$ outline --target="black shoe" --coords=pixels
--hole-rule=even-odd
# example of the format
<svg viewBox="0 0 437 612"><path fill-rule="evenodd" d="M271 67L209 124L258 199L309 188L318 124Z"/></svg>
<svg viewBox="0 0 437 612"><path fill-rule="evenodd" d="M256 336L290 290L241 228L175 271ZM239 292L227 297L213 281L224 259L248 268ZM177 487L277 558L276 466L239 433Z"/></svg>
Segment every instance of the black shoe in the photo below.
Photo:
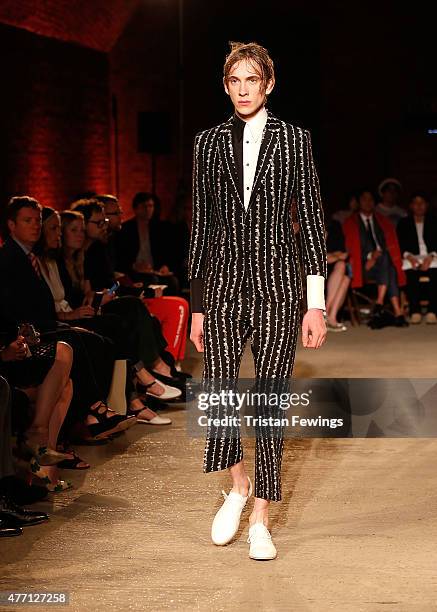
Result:
<svg viewBox="0 0 437 612"><path fill-rule="evenodd" d="M10 526L8 523L1 519L0 520L0 537L6 537L17 536L22 535L23 531L22 529L23 528Z"/></svg>
<svg viewBox="0 0 437 612"><path fill-rule="evenodd" d="M10 525L14 527L20 527L38 524L49 519L48 515L44 512L32 511L24 509L13 502L10 498L3 494L0 498L0 518L7 522Z"/></svg>
<svg viewBox="0 0 437 612"><path fill-rule="evenodd" d="M403 315L400 315L395 318L395 326L398 327L408 327L409 325L409 323L408 323Z"/></svg>
<svg viewBox="0 0 437 612"><path fill-rule="evenodd" d="M29 485L23 480L17 476L11 475L2 478L0 482L0 494L3 493L13 501L17 505L21 506L34 503L46 499L48 492L46 487L35 485Z"/></svg>
<svg viewBox="0 0 437 612"><path fill-rule="evenodd" d="M175 366L175 360L173 356L170 352L164 350L160 355L162 359L170 368L171 372L171 376L175 378L179 378L185 380L192 377L192 375L188 373L178 371Z"/></svg>

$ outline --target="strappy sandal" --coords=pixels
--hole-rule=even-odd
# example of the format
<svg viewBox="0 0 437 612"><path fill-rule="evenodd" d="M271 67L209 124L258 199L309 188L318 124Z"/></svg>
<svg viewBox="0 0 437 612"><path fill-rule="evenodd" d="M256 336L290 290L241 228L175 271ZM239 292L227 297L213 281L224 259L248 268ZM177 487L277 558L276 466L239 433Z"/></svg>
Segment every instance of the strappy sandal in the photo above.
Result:
<svg viewBox="0 0 437 612"><path fill-rule="evenodd" d="M64 448L64 452L69 452L67 453L73 455L73 459L66 459L56 465L58 468L65 469L83 470L90 469L91 465L78 456L76 452L73 450L66 451ZM80 466L81 462L85 464L85 466Z"/></svg>
<svg viewBox="0 0 437 612"><path fill-rule="evenodd" d="M111 417L107 416L108 412L114 412L105 405L104 402L101 402L92 408L90 408L88 414L94 416L98 421L98 423L88 424L87 427L92 438L97 440L106 438L110 435L127 429L136 422L135 416L126 416L115 414ZM99 412L99 410L103 405L106 408L104 412Z"/></svg>

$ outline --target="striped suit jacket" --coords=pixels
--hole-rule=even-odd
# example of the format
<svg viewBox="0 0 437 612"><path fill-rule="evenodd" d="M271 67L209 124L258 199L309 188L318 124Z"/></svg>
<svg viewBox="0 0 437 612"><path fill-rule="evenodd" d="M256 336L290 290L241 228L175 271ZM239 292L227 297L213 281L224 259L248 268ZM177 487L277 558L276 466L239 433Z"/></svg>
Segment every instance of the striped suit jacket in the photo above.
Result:
<svg viewBox="0 0 437 612"><path fill-rule="evenodd" d="M232 119L196 135L194 147L193 182L193 214L188 266L188 275L191 282L193 312L217 308L223 301L234 297L240 290L247 274L254 293L266 300L287 303L302 299L302 293L297 242L292 228L291 207L292 198L296 197L298 218L300 226L300 243L305 274L326 275L326 252L323 215L318 178L313 159L309 132L280 120L268 111L267 122L263 133L250 201L246 211L232 145Z"/></svg>

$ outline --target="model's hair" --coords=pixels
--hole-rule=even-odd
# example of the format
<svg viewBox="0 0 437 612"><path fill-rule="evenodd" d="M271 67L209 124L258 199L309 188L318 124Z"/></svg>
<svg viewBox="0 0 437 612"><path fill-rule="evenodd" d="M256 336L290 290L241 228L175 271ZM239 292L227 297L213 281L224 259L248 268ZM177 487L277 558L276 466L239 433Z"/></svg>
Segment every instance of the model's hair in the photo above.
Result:
<svg viewBox="0 0 437 612"><path fill-rule="evenodd" d="M72 280L73 286L83 291L84 285L84 249L79 249L72 254L73 255L68 257L65 246L65 232L68 226L72 224L75 221L80 220L84 222L84 216L82 212L77 210L65 210L60 213L61 220L62 240L62 248L63 256L66 268Z"/></svg>
<svg viewBox="0 0 437 612"><path fill-rule="evenodd" d="M242 60L245 60L252 64L257 71L262 81L262 87L265 92L268 82L275 79L274 70L274 65L267 50L256 42L244 43L231 41L229 44L231 48L230 52L226 57L223 72L223 79L226 85L229 78L230 73L234 65Z"/></svg>
<svg viewBox="0 0 437 612"><path fill-rule="evenodd" d="M41 212L42 208L39 202L35 198L28 196L15 196L10 199L7 205L6 212L6 219L9 220L16 221L18 213L22 208L30 208Z"/></svg>
<svg viewBox="0 0 437 612"><path fill-rule="evenodd" d="M81 212L86 222L88 222L92 215L97 212L97 213L104 212L103 204L95 198L81 199L76 201L69 207L73 211Z"/></svg>

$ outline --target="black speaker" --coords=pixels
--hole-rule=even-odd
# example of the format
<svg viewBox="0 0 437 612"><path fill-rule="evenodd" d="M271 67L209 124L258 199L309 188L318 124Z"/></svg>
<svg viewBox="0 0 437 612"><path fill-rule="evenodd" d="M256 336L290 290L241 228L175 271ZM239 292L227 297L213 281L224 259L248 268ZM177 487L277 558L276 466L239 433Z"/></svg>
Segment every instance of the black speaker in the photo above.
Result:
<svg viewBox="0 0 437 612"><path fill-rule="evenodd" d="M172 149L171 136L171 125L169 113L163 112L138 112L138 152L142 153L163 154L170 154Z"/></svg>

